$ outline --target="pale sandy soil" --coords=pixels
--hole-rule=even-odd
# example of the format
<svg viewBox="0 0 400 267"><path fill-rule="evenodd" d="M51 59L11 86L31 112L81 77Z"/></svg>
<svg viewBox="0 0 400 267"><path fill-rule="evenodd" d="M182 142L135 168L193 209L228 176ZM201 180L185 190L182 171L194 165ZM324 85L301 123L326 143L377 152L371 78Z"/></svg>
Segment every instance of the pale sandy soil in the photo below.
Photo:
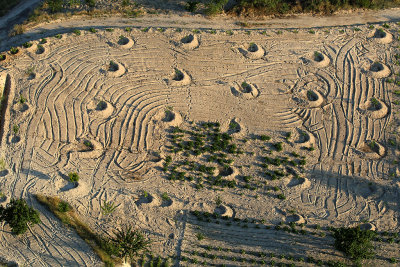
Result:
<svg viewBox="0 0 400 267"><path fill-rule="evenodd" d="M117 28L112 33L101 29L96 33L83 31L79 37L72 33L63 34L61 39L48 37L42 54L36 54L38 39L30 49L20 48L21 52L1 63L1 76L10 75L13 93L1 148L2 157L7 161L8 171L0 180L0 189L9 197L24 197L40 211L43 223L35 226L23 237L12 237L7 226L2 226L0 257L30 266L100 266L101 262L83 241L71 230L64 228L58 220L34 200L33 194L57 195L70 203L90 226L105 236L127 222L139 227L153 240L152 249L157 255L188 255L190 251L204 252L207 245L232 249L219 255L244 255L237 250L293 255L297 257L313 256L317 259L345 261L342 255L333 249L331 237L292 234L272 229L278 222L291 220L290 211L295 210L309 226L352 226L362 221L369 221L380 231L399 231L399 182L388 175L394 167L392 161L398 150L387 148L389 124L393 122L392 93L395 85L383 82L385 78L400 71L399 67L393 65L393 55L399 52L399 41L383 42L371 37L374 30L359 25L360 30L333 28L326 32L322 29L314 29L315 35L305 30L279 32L271 26L264 34L261 30L234 30L231 35L217 28L216 33L151 29L145 32L135 28L129 33ZM156 151L163 157L169 155L169 127L178 125L183 129L191 129L190 122L219 122L223 131L233 119L240 125L241 131L232 135L235 142L245 153L234 158L235 179L240 187L222 190L195 189L195 182L171 182L152 157ZM291 175L275 181L266 178L261 163L262 157L289 156L292 151L304 156L307 162L303 171L298 167L303 183ZM231 214L242 221L229 227L223 221L219 224L196 221L189 211L196 210L214 212L219 195ZM378 243L380 257L368 264L388 266L387 258L398 257L399 244ZM113 215L103 216L100 207L104 200L115 202L118 206ZM75 171L80 175L79 186L73 189L65 175ZM206 259L211 264L251 265L223 259ZM257 190L245 189L243 179L247 175L252 176ZM193 46L182 44L181 39L191 33L198 42ZM81 150L83 140L92 140L95 150L87 152ZM270 188L274 186L280 187L287 200L279 200ZM283 152L269 152L274 142L283 142ZM246 49L254 42L263 53L255 52L253 57ZM117 43L121 34L133 41L124 47ZM149 192L153 199L152 203L142 203L143 190ZM164 121L165 110L172 107L175 119ZM399 26L392 23L389 32L398 39ZM367 145L372 139L383 145L374 151ZM183 81L173 81L175 69L182 71ZM166 191L173 201L165 204L159 196ZM271 141L260 141L253 135L271 135ZM118 70L110 72L108 64L111 60L118 64ZM191 155L189 160L205 164L204 158ZM108 104L104 110L95 110L99 100ZM259 228L250 223L254 219L266 221ZM374 108L370 102L372 97L379 100L380 108ZM202 231L207 238L199 242L195 235ZM19 104L20 95L27 99L26 107ZM196 264L177 260L176 264L192 266ZM185 158L180 154L172 155L175 162ZM249 91L241 88L242 81L250 84ZM375 61L382 63L382 68L371 67ZM33 67L34 76L26 74L28 67ZM19 125L19 133L13 133L13 125ZM286 140L285 133L291 131L292 137ZM304 150L303 146L314 147L314 151ZM244 218L249 220L248 229L243 223ZM244 257L251 259L253 254L247 253ZM300 267L313 265L301 262ZM43 25L35 30L47 29Z"/></svg>

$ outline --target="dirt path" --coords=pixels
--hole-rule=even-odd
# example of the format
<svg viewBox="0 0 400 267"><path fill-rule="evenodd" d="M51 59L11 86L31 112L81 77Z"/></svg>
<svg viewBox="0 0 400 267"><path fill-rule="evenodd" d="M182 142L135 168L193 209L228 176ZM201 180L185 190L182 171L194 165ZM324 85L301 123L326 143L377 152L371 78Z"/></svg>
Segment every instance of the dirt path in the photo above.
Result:
<svg viewBox="0 0 400 267"><path fill-rule="evenodd" d="M204 17L200 15L190 15L187 13L176 13L165 15L147 15L143 17L135 18L108 17L104 18L91 18L73 17L67 20L58 20L53 22L40 24L28 30L25 34L11 38L7 36L5 29L10 30L13 24L11 24L19 14L28 8L33 6L37 0L33 0L24 4L19 13L16 11L8 15L9 19L3 18L0 21L0 25L4 25L3 21L7 22L5 27L0 28L0 40L5 40L1 43L0 50L8 49L10 46L18 44L25 41L53 35L57 33L69 32L69 29L95 27L124 27L128 26L141 27L176 27L194 29L219 29L223 30L244 28L238 23L244 20L237 18L233 18L222 16L210 19ZM393 21L400 21L400 8L375 11L361 11L339 14L331 16L314 16L309 14L292 16L292 17L268 19L269 20L245 21L250 25L256 25L251 29L267 29L316 28L339 26L359 25L369 23L379 23Z"/></svg>

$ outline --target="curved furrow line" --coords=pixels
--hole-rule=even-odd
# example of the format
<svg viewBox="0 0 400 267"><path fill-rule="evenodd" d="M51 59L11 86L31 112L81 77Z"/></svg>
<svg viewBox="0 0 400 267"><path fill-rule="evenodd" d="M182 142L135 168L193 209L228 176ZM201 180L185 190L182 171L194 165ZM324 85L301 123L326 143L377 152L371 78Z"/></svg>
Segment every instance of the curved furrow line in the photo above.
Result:
<svg viewBox="0 0 400 267"><path fill-rule="evenodd" d="M354 48L349 55L351 60L353 72L354 72L352 81L351 88L353 88L351 99L349 99L350 104L348 107L347 114L345 115L352 124L352 133L348 137L346 141L347 145L344 151L344 155L348 156L350 149L355 146L356 138L360 136L360 119L356 110L357 106L356 103L358 103L360 98L360 93L363 89L360 80L361 73L358 70L358 64L355 64L354 59L355 55L354 55Z"/></svg>
<svg viewBox="0 0 400 267"><path fill-rule="evenodd" d="M63 73L64 72L60 71L59 65L52 66L54 65L50 64L50 73L47 79L46 79L39 85L37 90L35 91L34 95L35 96L31 99L34 100L34 103L38 103L40 97L43 95L48 96L47 92L43 92L44 89L49 87L52 88L56 86L60 81L63 77Z"/></svg>
<svg viewBox="0 0 400 267"><path fill-rule="evenodd" d="M325 127L324 127L317 131L312 132L315 134L316 134L317 148L318 146L319 152L318 161L320 161L328 155L328 144L329 144L328 140L327 132Z"/></svg>
<svg viewBox="0 0 400 267"><path fill-rule="evenodd" d="M72 112L73 112L76 119L75 126L76 130L74 135L80 137L84 133L86 128L90 132L90 120L89 115L87 111L87 103L90 101L94 101L94 97L98 90L93 90L90 88L97 88L96 84L100 81L99 77L92 76L88 77L84 77L89 79L84 85L84 90L76 92L77 93L76 97L80 101L73 101L73 108Z"/></svg>
<svg viewBox="0 0 400 267"><path fill-rule="evenodd" d="M86 76L90 73L92 69L97 68L94 65L91 70L83 67L87 64L83 64L82 68L75 75L75 77L84 77L79 79L75 88L73 87L74 81L70 83L64 82L60 87L61 90L58 90L58 93L54 95L53 102L54 110L60 125L64 126L60 132L60 141L64 141L66 142L75 140L74 136L69 136L69 131L72 131L72 134L74 134L76 128L71 125L76 123L75 118L70 118L69 116L75 113L69 114L67 111L65 103L66 99L74 90L76 88L82 83ZM72 103L68 103L72 106ZM70 122L69 118L72 119ZM88 67L91 65L87 65Z"/></svg>
<svg viewBox="0 0 400 267"><path fill-rule="evenodd" d="M46 76L40 81L39 85L35 88L31 86L29 88L29 98L28 100L33 104L37 104L38 96L39 95L40 95L43 89L44 88L52 81L55 79L56 72L54 68L50 65L49 64L48 72L49 72L47 76Z"/></svg>
<svg viewBox="0 0 400 267"><path fill-rule="evenodd" d="M133 129L132 139L127 141L131 143L127 146L133 151L137 151L140 147L140 141L144 140L145 136L141 136L147 132L143 132L143 123L145 123L145 120L148 115L148 113L155 109L159 108L167 104L166 99L161 98L161 100L159 96L155 96L146 99L142 101L136 106L135 110L132 115L132 118L134 118L133 123L134 126Z"/></svg>
<svg viewBox="0 0 400 267"><path fill-rule="evenodd" d="M68 91L63 91L64 96L63 97L64 99L61 98L62 94L58 95L54 102L56 103L60 103L64 110L64 114L66 119L68 118L66 127L67 133L67 137L66 135L67 140L75 140L78 133L78 128L77 130L78 125L84 126L80 123L76 119L83 115L80 106L79 98L77 98L80 93L87 94L87 92L81 90L81 88L87 87L87 80L89 80L93 77L90 72L96 68L94 65L90 70L89 65L87 68L87 73L81 75L80 71L77 76L78 78L75 86L73 86L75 82L71 83L68 87ZM83 133L89 129L82 128L80 133ZM69 107L69 112L67 111Z"/></svg>
<svg viewBox="0 0 400 267"><path fill-rule="evenodd" d="M93 52L92 51L96 52L95 49L104 49L108 51L109 49L105 42L101 42L97 43L98 38L93 38L88 40L86 41L88 42L83 43L79 41L77 42L66 42L65 45L61 45L51 51L48 58L61 59L65 58L65 56L75 52L84 50Z"/></svg>
<svg viewBox="0 0 400 267"><path fill-rule="evenodd" d="M331 116L332 120L331 121L330 134L330 143L328 149L328 156L332 157L333 158L336 153L336 149L337 147L336 142L337 144L340 129L338 125L338 121L336 107L335 109L336 106L332 104L331 112Z"/></svg>
<svg viewBox="0 0 400 267"><path fill-rule="evenodd" d="M152 131L152 127L150 127L150 125L154 126L151 122L151 120L154 116L161 108L165 108L165 103L162 102L166 102L167 101L160 99L162 100L158 100L158 102L156 106L154 101L154 106L153 106L144 114L144 118L140 121L138 132L140 133L138 135L139 137L137 141L136 147L138 151L148 150L150 146L149 137L153 137L154 132ZM130 148L133 149L133 147Z"/></svg>
<svg viewBox="0 0 400 267"><path fill-rule="evenodd" d="M129 95L130 91L124 91L119 97L117 101L119 102L123 101L121 104L122 108L118 111L116 115L121 119L113 123L113 125L111 133L113 134L115 131L115 136L118 136L118 140L113 140L118 146L122 145L125 139L123 136L132 136L133 132L135 127L130 127L132 124L135 125L135 121L132 122L135 112L137 112L136 108L140 105L141 101L145 98L150 97L163 97L164 95L160 95L159 92L146 91L142 91L139 93L133 95ZM132 143L132 139L131 141L126 141L130 144L126 147L130 147ZM126 100L122 100L124 96L127 96ZM121 126L115 126L115 123L117 123ZM128 134L131 130L132 134Z"/></svg>

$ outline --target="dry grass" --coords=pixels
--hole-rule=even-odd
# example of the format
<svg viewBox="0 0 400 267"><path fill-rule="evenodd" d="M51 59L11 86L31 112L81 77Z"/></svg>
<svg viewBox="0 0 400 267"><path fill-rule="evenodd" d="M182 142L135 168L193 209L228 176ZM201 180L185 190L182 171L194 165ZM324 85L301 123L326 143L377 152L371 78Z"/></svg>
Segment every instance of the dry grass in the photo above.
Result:
<svg viewBox="0 0 400 267"><path fill-rule="evenodd" d="M34 195L38 201L42 204L46 206L54 215L62 221L62 223L74 229L77 233L94 251L107 266L112 266L116 263L119 263L119 259L115 259L110 256L101 246L105 240L95 233L83 222L78 217L73 209L62 213L59 209L59 205L61 201L58 197L45 196L41 194Z"/></svg>

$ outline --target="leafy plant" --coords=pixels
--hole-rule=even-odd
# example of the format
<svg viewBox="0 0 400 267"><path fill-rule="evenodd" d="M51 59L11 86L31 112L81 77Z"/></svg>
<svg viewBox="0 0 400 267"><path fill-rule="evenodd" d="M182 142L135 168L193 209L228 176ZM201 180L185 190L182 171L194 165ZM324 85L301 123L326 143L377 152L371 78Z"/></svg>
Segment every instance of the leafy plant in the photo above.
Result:
<svg viewBox="0 0 400 267"><path fill-rule="evenodd" d="M91 8L94 8L96 4L96 0L85 0L86 5Z"/></svg>
<svg viewBox="0 0 400 267"><path fill-rule="evenodd" d="M77 29L73 30L73 33L79 36L80 34L81 36L81 31Z"/></svg>
<svg viewBox="0 0 400 267"><path fill-rule="evenodd" d="M11 47L10 49L10 53L14 55L18 53L19 51L19 49L15 47Z"/></svg>
<svg viewBox="0 0 400 267"><path fill-rule="evenodd" d="M223 203L221 198L219 195L215 198L215 202L217 206L223 205L221 204Z"/></svg>
<svg viewBox="0 0 400 267"><path fill-rule="evenodd" d="M26 100L22 95L23 94L20 94L19 103L23 104L27 101Z"/></svg>
<svg viewBox="0 0 400 267"><path fill-rule="evenodd" d="M193 12L192 13L196 12L198 4L199 4L199 1L187 1L186 5L185 6L185 10L189 12Z"/></svg>
<svg viewBox="0 0 400 267"><path fill-rule="evenodd" d="M335 239L334 245L336 249L343 252L354 261L357 263L364 259L372 258L374 255L374 248L371 242L376 236L376 233L370 230L361 230L359 226L351 228L341 227L343 228L334 229L333 236Z"/></svg>
<svg viewBox="0 0 400 267"><path fill-rule="evenodd" d="M92 150L94 149L94 145L90 142L92 141L86 140L85 139L84 144L85 146Z"/></svg>
<svg viewBox="0 0 400 267"><path fill-rule="evenodd" d="M282 142L279 142L274 144L275 149L279 152L283 150L283 146Z"/></svg>
<svg viewBox="0 0 400 267"><path fill-rule="evenodd" d="M68 175L68 176L70 180L70 182L74 183L74 184L78 183L79 179L79 177L78 173L74 172L70 172Z"/></svg>
<svg viewBox="0 0 400 267"><path fill-rule="evenodd" d="M170 201L171 200L167 193L165 192L161 194L161 198L165 201Z"/></svg>
<svg viewBox="0 0 400 267"><path fill-rule="evenodd" d="M147 249L150 243L150 240L146 239L142 233L138 230L129 225L130 226L126 226L114 233L115 237L111 239L115 244L118 249L117 253L119 257L125 259L125 262L128 258L132 260L139 254L139 252Z"/></svg>
<svg viewBox="0 0 400 267"><path fill-rule="evenodd" d="M215 15L219 13L223 12L224 8L224 7L228 2L228 0L209 0L206 4L206 14L209 15Z"/></svg>
<svg viewBox="0 0 400 267"><path fill-rule="evenodd" d="M115 30L112 28L106 28L105 30L108 32L113 32Z"/></svg>
<svg viewBox="0 0 400 267"><path fill-rule="evenodd" d="M32 47L32 43L30 42L25 42L25 44L24 42L22 46L25 48L29 48Z"/></svg>
<svg viewBox="0 0 400 267"><path fill-rule="evenodd" d="M124 30L127 32L131 32L132 30L132 28L130 27L126 27Z"/></svg>
<svg viewBox="0 0 400 267"><path fill-rule="evenodd" d="M0 171L2 171L6 169L6 163L3 157L2 159L1 157L0 162Z"/></svg>
<svg viewBox="0 0 400 267"><path fill-rule="evenodd" d="M108 201L104 200L102 205L101 206L101 210L102 214L106 216L112 213L113 213L117 206L114 205L116 204L111 201L107 202Z"/></svg>
<svg viewBox="0 0 400 267"><path fill-rule="evenodd" d="M71 209L70 205L66 202L64 201L60 201L58 204L58 210L61 212L66 212L70 210L71 210Z"/></svg>
<svg viewBox="0 0 400 267"><path fill-rule="evenodd" d="M8 203L6 207L0 206L0 221L4 221L9 224L11 228L13 233L18 235L26 232L28 228L28 225L32 225L40 223L39 212L33 208L27 205L26 201L23 199L11 199L10 203Z"/></svg>
<svg viewBox="0 0 400 267"><path fill-rule="evenodd" d="M376 98L372 97L370 100L371 104L374 109L379 109L380 107L380 103Z"/></svg>
<svg viewBox="0 0 400 267"><path fill-rule="evenodd" d="M60 34L58 34L54 36L55 38L60 39L62 38L62 35Z"/></svg>
<svg viewBox="0 0 400 267"><path fill-rule="evenodd" d="M197 233L196 236L196 238L200 241L204 239L205 237L203 233Z"/></svg>
<svg viewBox="0 0 400 267"><path fill-rule="evenodd" d="M265 141L267 141L271 139L271 137L266 135L261 135L260 138L260 140Z"/></svg>
<svg viewBox="0 0 400 267"><path fill-rule="evenodd" d="M13 127L13 131L15 135L18 134L19 130L19 126L18 125L14 125Z"/></svg>
<svg viewBox="0 0 400 267"><path fill-rule="evenodd" d="M5 54L1 54L0 57L0 61L4 61L6 59L6 55Z"/></svg>
<svg viewBox="0 0 400 267"><path fill-rule="evenodd" d="M89 27L89 32L94 33L98 32L97 31L95 28L91 27L90 29Z"/></svg>

